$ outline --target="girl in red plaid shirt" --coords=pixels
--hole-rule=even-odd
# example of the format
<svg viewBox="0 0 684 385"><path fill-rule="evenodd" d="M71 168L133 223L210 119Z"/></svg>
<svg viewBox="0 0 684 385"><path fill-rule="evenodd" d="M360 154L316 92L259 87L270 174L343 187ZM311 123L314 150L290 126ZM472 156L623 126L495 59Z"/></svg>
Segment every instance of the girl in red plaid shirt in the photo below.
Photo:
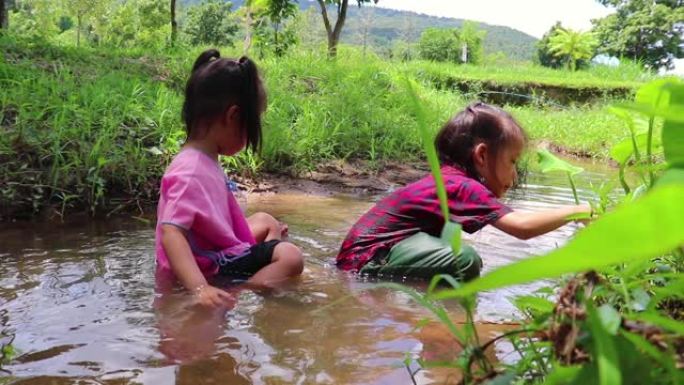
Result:
<svg viewBox="0 0 684 385"><path fill-rule="evenodd" d="M447 192L451 220L461 224L465 232L472 233L489 224L520 239L528 239L556 229L571 221L569 217L575 214L592 212L589 205L570 206L537 212L516 212L498 200L513 186L517 178L516 164L527 142L526 133L510 114L497 107L478 102L469 106L446 123L436 137L435 144L442 165L441 170ZM337 258L337 267L370 275L409 276L429 279L439 273L450 274L462 280L468 280L479 276L483 261L472 247L464 246L458 255L454 255L450 247L438 238L444 224L433 176L429 176L395 191L380 201L357 221L344 240Z"/></svg>

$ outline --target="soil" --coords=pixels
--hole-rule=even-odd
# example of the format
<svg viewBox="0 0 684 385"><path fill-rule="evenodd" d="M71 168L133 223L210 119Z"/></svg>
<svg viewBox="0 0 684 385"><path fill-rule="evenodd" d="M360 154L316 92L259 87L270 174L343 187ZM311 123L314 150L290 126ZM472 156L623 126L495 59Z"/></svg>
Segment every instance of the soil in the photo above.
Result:
<svg viewBox="0 0 684 385"><path fill-rule="evenodd" d="M234 179L240 188L252 194L258 193L296 192L317 195L330 195L335 193L372 194L389 191L420 179L429 173L428 165L412 164L404 164L397 162L386 162L375 166L363 161L355 161L349 162L338 160L321 164L313 170L297 173L263 173L257 178L253 178L236 176Z"/></svg>

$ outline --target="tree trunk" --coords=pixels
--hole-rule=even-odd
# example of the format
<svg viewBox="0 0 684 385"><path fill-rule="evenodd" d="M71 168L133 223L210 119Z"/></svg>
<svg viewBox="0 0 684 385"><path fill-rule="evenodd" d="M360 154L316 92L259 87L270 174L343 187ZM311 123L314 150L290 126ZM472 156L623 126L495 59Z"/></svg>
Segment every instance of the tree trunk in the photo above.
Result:
<svg viewBox="0 0 684 385"><path fill-rule="evenodd" d="M77 47L80 47L80 37L82 25L82 15L78 15L77 18Z"/></svg>
<svg viewBox="0 0 684 385"><path fill-rule="evenodd" d="M323 0L317 0L321 9L321 12L328 37L328 58L336 58L337 46L346 17L348 5L348 0L337 0L337 19L333 28L328 17L328 16L325 4Z"/></svg>
<svg viewBox="0 0 684 385"><path fill-rule="evenodd" d="M0 29L7 29L8 27L8 9L9 7L8 0L0 0Z"/></svg>
<svg viewBox="0 0 684 385"><path fill-rule="evenodd" d="M243 56L247 56L251 47L252 41L252 22L253 24L251 7L247 7L246 11L245 22L245 37L243 46Z"/></svg>
<svg viewBox="0 0 684 385"><path fill-rule="evenodd" d="M177 31L176 10L176 0L171 0L170 6L171 26L171 42L172 46L175 46L177 38Z"/></svg>

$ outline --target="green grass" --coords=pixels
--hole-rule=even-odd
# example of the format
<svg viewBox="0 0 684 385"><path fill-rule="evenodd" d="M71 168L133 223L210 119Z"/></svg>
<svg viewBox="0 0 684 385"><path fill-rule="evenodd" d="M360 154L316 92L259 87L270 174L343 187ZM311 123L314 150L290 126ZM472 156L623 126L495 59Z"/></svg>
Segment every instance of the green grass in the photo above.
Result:
<svg viewBox="0 0 684 385"><path fill-rule="evenodd" d="M63 48L21 41L7 36L0 38L0 87L4 90L0 97L0 171L7 183L0 187L0 216L33 215L49 207L55 212L86 207L92 212L129 207L156 200L159 179L167 162L177 151L184 138L180 112L183 86L193 60L202 49L180 50L160 55L145 55L143 51L107 51L90 48ZM258 61L268 90L269 106L265 118L264 146L261 155L245 154L224 161L231 172L254 173L261 171L300 171L315 168L320 162L336 159L361 159L376 164L386 161L424 161L416 119L404 86L404 77L413 75L407 65L389 63L371 55L363 56L358 51L343 47L337 61L329 62L322 53L295 52L283 58L267 58ZM625 129L619 121L606 114L604 106L561 108L539 108L530 106L509 107L534 140L547 140L573 152L605 157L608 143L624 136ZM417 91L424 103L428 127L432 135L452 116L471 101L468 95L434 88L427 82L418 82ZM239 54L229 48L224 54Z"/></svg>
<svg viewBox="0 0 684 385"><path fill-rule="evenodd" d="M517 65L510 63L506 65L467 65L455 66L451 64L425 61L415 61L405 64L406 69L424 76L435 78L443 78L447 77L469 81L486 81L504 85L535 84L560 87L572 89L590 88L603 89L614 89L618 88L633 89L637 88L645 82L654 78L656 76L645 72L633 64L624 63L618 67L598 66L589 69L572 72L562 69L555 69L533 65Z"/></svg>

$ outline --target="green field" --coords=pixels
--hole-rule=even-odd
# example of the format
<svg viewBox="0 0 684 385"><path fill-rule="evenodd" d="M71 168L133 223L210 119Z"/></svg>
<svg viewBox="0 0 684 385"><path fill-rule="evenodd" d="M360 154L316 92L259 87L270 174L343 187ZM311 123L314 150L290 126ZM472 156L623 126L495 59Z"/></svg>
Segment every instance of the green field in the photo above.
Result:
<svg viewBox="0 0 684 385"><path fill-rule="evenodd" d="M0 97L0 119L4 133L0 139L0 169L8 182L1 190L4 215L32 215L51 205L61 211L86 206L94 213L104 208L117 209L156 199L158 180L166 163L178 149L184 138L180 114L183 85L192 62L201 49L152 55L136 51L99 50L91 48L58 47L21 41L10 37L0 39L0 84L4 91ZM512 67L505 70L420 62L390 62L350 47L343 47L337 61L330 61L321 53L299 50L281 58L266 58L259 62L268 90L269 106L265 118L265 139L262 154L245 154L226 160L226 165L233 173L292 172L313 169L321 162L334 159L365 160L373 163L396 160L423 162L417 127L405 88L405 77L415 80L428 115L430 129L435 133L446 120L479 96L476 92L464 93L457 90L441 89L421 75L421 71L441 71L484 80L487 71L491 71L490 81L503 82L538 80L573 89L598 86L600 78L605 84L638 86L640 78L613 71L601 76L592 72L573 74L534 67ZM533 140L549 142L573 154L598 157L607 156L607 143L613 143L627 134L620 120L605 112L611 100L604 98L594 103L512 105L508 108L521 122Z"/></svg>

